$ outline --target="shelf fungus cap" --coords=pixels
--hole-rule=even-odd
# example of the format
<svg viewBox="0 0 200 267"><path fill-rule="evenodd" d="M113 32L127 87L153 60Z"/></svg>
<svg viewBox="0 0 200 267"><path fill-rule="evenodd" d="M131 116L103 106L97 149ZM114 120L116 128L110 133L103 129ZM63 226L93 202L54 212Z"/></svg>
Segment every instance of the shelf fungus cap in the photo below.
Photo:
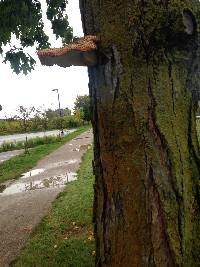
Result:
<svg viewBox="0 0 200 267"><path fill-rule="evenodd" d="M95 66L97 63L97 53L96 55L97 47L97 37L95 36L86 36L81 38L77 38L73 43L68 44L65 46L61 48L56 48L39 50L37 53L42 65L50 66L57 65L64 68L72 66Z"/></svg>

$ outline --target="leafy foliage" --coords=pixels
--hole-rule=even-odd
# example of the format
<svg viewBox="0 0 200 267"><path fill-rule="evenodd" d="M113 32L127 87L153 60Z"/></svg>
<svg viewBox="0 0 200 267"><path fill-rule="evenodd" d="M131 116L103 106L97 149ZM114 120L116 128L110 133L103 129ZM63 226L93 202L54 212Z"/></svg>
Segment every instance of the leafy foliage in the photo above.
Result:
<svg viewBox="0 0 200 267"><path fill-rule="evenodd" d="M85 121L90 121L91 119L90 101L90 99L88 95L84 95L82 96L77 96L76 100L74 104L75 108L75 114L82 112L83 116L82 114L83 118L81 118ZM80 112L77 111L79 110Z"/></svg>
<svg viewBox="0 0 200 267"><path fill-rule="evenodd" d="M41 4L39 0L4 0L0 2L0 53L4 53L2 47L7 44L11 42L12 35L15 35L20 42L21 46L19 49L15 47L10 49L6 54L4 62L10 62L12 70L17 73L22 72L26 74L32 70L36 61L29 55L25 54L22 48L36 45L37 49L45 48L49 47L48 37L44 31L44 24L42 18L42 13ZM73 33L72 29L69 25L68 21L68 17L64 13L66 8L67 0L46 0L48 6L47 13L47 17L51 22L53 31L56 36L56 38L61 37L63 42L70 42L73 37Z"/></svg>
<svg viewBox="0 0 200 267"><path fill-rule="evenodd" d="M22 72L25 74L26 74L33 69L36 62L29 54L25 54L22 49L20 49L14 48L7 52L4 60L5 64L8 60L11 64L11 67L15 73L20 74L18 73Z"/></svg>
<svg viewBox="0 0 200 267"><path fill-rule="evenodd" d="M50 109L46 110L42 107L37 108L33 107L28 108L26 107L20 106L17 112L18 115L13 116L15 117L0 120L0 135L5 135L17 133L21 133L34 132L52 130L57 129L61 129L61 124L65 129L70 128L76 128L81 126L85 124L85 122L83 119L84 115L82 109L77 109L75 114L71 115L71 111L69 108L61 109L62 118L58 109L54 110Z"/></svg>
<svg viewBox="0 0 200 267"><path fill-rule="evenodd" d="M27 133L30 128L30 119L32 115L35 111L35 108L33 107L28 108L21 106L20 106L19 110L18 108L19 115L16 116L16 119L18 119L20 123L21 127L25 133ZM26 138L24 149L25 147L25 152L28 152L28 139L26 134Z"/></svg>
<svg viewBox="0 0 200 267"><path fill-rule="evenodd" d="M66 4L69 2L65 0L58 0L54 1L50 0L47 0L48 8L47 13L47 17L52 23L52 27L53 31L57 38L60 37L62 38L63 43L68 43L72 40L73 36L72 28L69 26L68 17L67 15L63 16L63 12L64 12L66 8Z"/></svg>
<svg viewBox="0 0 200 267"><path fill-rule="evenodd" d="M61 110L58 109L54 110L53 110L49 108L46 112L46 117L47 115L48 119L51 119L59 116L60 114L60 110L61 111L61 115L64 116L70 116L71 114L71 110L68 108L62 109L61 107Z"/></svg>

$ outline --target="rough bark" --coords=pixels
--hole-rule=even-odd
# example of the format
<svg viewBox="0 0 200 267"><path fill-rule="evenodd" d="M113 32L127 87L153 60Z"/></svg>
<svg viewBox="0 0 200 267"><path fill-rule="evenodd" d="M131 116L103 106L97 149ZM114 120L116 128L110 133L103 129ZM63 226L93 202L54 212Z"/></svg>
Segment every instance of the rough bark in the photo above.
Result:
<svg viewBox="0 0 200 267"><path fill-rule="evenodd" d="M90 92L92 103L95 152L94 167L96 178L95 189L94 217L96 240L96 266L129 267L139 266L166 267L180 266L187 267L200 266L200 210L200 196L199 192L200 172L200 160L199 148L196 134L195 115L196 102L199 92L199 46L198 33L200 5L197 0L154 1L150 0L143 1L131 0L80 0L80 6L85 34L97 35L99 39L98 56L98 66L89 68Z"/></svg>

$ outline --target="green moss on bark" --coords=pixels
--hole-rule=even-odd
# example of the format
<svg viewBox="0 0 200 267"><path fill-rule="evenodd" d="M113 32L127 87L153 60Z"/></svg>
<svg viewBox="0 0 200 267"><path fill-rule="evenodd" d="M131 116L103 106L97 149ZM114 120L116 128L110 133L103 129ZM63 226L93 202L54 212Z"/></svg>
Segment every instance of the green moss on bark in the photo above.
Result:
<svg viewBox="0 0 200 267"><path fill-rule="evenodd" d="M199 222L199 186L200 172L199 149L195 131L195 101L200 91L198 76L199 70L198 64L199 56L199 17L200 5L198 1L177 0L171 1L108 1L86 0L81 2L84 8L82 9L83 21L88 21L87 15L91 17L92 24L85 22L85 34L97 34L100 40L99 52L104 55L104 60L100 62L98 66L89 69L90 81L90 92L93 104L96 157L95 162L96 182L95 215L95 228L97 240L97 266L114 266L118 267L127 266L176 266L191 267L200 265ZM192 33L188 35L184 22L184 12L188 12L194 25Z"/></svg>

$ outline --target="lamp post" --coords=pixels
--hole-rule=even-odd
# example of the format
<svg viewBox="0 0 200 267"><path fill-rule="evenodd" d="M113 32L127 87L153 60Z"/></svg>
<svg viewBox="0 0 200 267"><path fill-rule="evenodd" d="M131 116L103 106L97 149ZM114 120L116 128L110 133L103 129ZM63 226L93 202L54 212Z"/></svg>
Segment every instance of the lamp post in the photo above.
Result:
<svg viewBox="0 0 200 267"><path fill-rule="evenodd" d="M63 127L62 120L62 116L60 103L60 99L59 90L58 89L54 89L51 91L57 92L58 102L59 112L61 120L61 135L64 135Z"/></svg>

